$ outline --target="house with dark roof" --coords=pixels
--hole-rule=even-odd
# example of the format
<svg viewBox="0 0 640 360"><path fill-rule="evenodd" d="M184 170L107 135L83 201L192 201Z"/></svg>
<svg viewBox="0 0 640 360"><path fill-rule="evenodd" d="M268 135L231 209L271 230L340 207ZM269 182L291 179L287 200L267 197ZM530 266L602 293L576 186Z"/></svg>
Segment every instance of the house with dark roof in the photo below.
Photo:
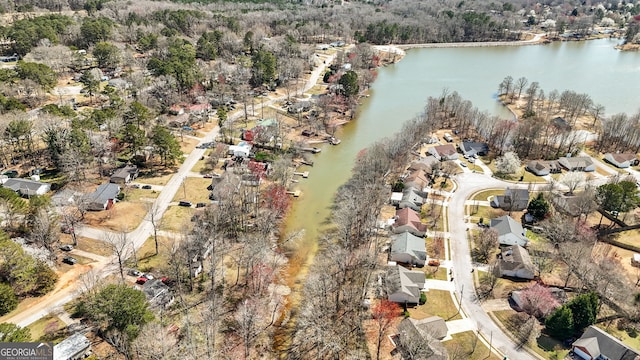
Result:
<svg viewBox="0 0 640 360"><path fill-rule="evenodd" d="M432 155L437 159L441 161L454 160L458 159L458 154L455 148L452 144L441 145L432 147L427 150Z"/></svg>
<svg viewBox="0 0 640 360"><path fill-rule="evenodd" d="M406 318L402 320L398 326L398 335L394 337L397 341L396 346L403 358L435 360L447 360L449 357L446 349L438 339L444 331L445 337L447 332L446 324L442 318L433 317L421 320L416 320L412 318Z"/></svg>
<svg viewBox="0 0 640 360"><path fill-rule="evenodd" d="M490 203L491 206L495 208L499 208L506 211L521 211L527 208L529 201L529 197L530 195L528 189L515 189L507 188L504 193L504 195L498 195L494 196Z"/></svg>
<svg viewBox="0 0 640 360"><path fill-rule="evenodd" d="M396 206L401 209L409 207L415 211L420 211L422 206L426 202L428 195L427 193L419 190L412 186L403 189L402 193L392 193L392 204Z"/></svg>
<svg viewBox="0 0 640 360"><path fill-rule="evenodd" d="M149 303L152 308L159 307L167 308L174 301L174 297L168 286L162 281L158 279L152 279L146 281L142 287L142 290L146 297Z"/></svg>
<svg viewBox="0 0 640 360"><path fill-rule="evenodd" d="M608 162L613 165L619 168L629 168L630 166L634 166L638 165L639 161L636 154L632 153L606 153L604 159Z"/></svg>
<svg viewBox="0 0 640 360"><path fill-rule="evenodd" d="M552 161L534 160L529 162L526 166L526 170L527 170L534 174L538 176L545 176L554 173L560 173L561 171L560 164L556 161Z"/></svg>
<svg viewBox="0 0 640 360"><path fill-rule="evenodd" d="M584 360L640 360L640 352L627 346L614 337L593 325L588 327L581 337L572 344L572 353Z"/></svg>
<svg viewBox="0 0 640 360"><path fill-rule="evenodd" d="M18 178L7 178L4 182L2 186L11 190L25 197L31 196L42 195L46 194L47 192L51 190L51 185L47 183L43 183L41 182L28 179Z"/></svg>
<svg viewBox="0 0 640 360"><path fill-rule="evenodd" d="M558 159L558 163L564 168L569 171L578 171L591 172L595 171L595 165L590 157L583 156L581 157L562 157Z"/></svg>
<svg viewBox="0 0 640 360"><path fill-rule="evenodd" d="M415 271L409 270L399 265L388 267L384 282L388 300L394 302L404 304L417 304L419 303L421 291L424 287L426 280L425 273L421 271Z"/></svg>
<svg viewBox="0 0 640 360"><path fill-rule="evenodd" d="M393 233L399 234L407 231L416 236L422 237L426 234L427 228L426 224L421 223L420 214L413 210L409 208L404 208L396 211L395 221L392 226Z"/></svg>
<svg viewBox="0 0 640 360"><path fill-rule="evenodd" d="M117 197L120 192L120 186L116 184L110 183L104 183L99 186L94 192L85 196L85 202L87 205L87 210L98 211L107 210L111 208L115 203Z"/></svg>
<svg viewBox="0 0 640 360"><path fill-rule="evenodd" d="M76 333L57 344L53 347L53 360L70 360L83 359L91 354L91 344L88 338L84 335L80 333Z"/></svg>
<svg viewBox="0 0 640 360"><path fill-rule="evenodd" d="M513 245L502 250L499 260L495 268L496 276L512 277L524 279L533 279L535 276L535 267L527 250L519 245Z"/></svg>
<svg viewBox="0 0 640 360"><path fill-rule="evenodd" d="M125 167L117 169L114 173L110 178L110 183L120 184L124 184L128 183L138 177L139 171L136 165L126 165Z"/></svg>
<svg viewBox="0 0 640 360"><path fill-rule="evenodd" d="M408 232L402 232L404 233L392 235L391 238L392 244L389 259L393 261L401 263L409 264L421 267L425 265L427 258L426 247L424 238L415 236Z"/></svg>
<svg viewBox="0 0 640 360"><path fill-rule="evenodd" d="M561 117L557 117L553 119L552 120L551 122L553 126L560 130L569 130L571 129L571 125L563 118Z"/></svg>
<svg viewBox="0 0 640 360"><path fill-rule="evenodd" d="M524 229L521 224L509 216L506 215L501 217L490 220L490 228L495 229L498 233L498 240L500 245L505 245L509 246L518 245L523 247L527 246L529 240L526 238Z"/></svg>
<svg viewBox="0 0 640 360"><path fill-rule="evenodd" d="M477 156L482 156L486 155L489 151L488 144L483 142L468 141L464 141L459 144L459 149L464 155L468 157L476 155Z"/></svg>

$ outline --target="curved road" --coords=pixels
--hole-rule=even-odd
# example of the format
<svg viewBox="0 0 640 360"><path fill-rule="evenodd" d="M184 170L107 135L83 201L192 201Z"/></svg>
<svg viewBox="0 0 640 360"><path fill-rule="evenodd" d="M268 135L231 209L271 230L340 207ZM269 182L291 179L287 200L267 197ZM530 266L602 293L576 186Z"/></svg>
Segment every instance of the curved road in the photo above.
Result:
<svg viewBox="0 0 640 360"><path fill-rule="evenodd" d="M51 313L76 297L82 289L94 284L84 284L79 278L80 265L76 265L73 271L66 272L58 282L55 289L32 306L19 313L13 314L3 319L3 322L11 322L24 327ZM164 187L154 203L158 220L164 215L180 186L191 170L205 153L206 149L199 149L195 148L185 159L181 166ZM127 234L127 238L132 242L135 249L139 249L153 233L153 226L150 220L150 215L146 214L145 218L137 228ZM97 262L87 265L96 276L103 278L119 271L117 264L117 259L114 255ZM328 65L332 63L335 58L336 54L323 57L323 62L312 72L303 89L297 91L294 95L300 95L313 87L324 73ZM102 240L109 232L82 226L77 229L77 235ZM218 134L220 128L216 127L208 133L201 139L201 143L213 141ZM269 106L276 102L286 99L286 94L254 106L259 109L263 106ZM243 111L237 111L228 118L235 120L243 115ZM126 259L133 254L132 248L125 256Z"/></svg>

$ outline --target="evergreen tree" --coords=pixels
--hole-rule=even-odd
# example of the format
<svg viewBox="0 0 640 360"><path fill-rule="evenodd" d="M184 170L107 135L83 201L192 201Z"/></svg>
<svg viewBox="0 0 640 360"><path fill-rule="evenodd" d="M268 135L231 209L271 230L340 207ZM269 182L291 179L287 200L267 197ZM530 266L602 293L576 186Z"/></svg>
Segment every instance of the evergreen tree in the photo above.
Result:
<svg viewBox="0 0 640 360"><path fill-rule="evenodd" d="M598 295L591 291L590 293L579 295L572 299L567 305L572 313L574 326L575 331L581 331L590 325L594 324L596 320L598 301Z"/></svg>
<svg viewBox="0 0 640 360"><path fill-rule="evenodd" d="M574 329L573 325L573 317L571 309L567 306L563 305L555 310L546 320L545 323L546 329L548 334L553 337L559 339L565 339L569 337L573 334Z"/></svg>
<svg viewBox="0 0 640 360"><path fill-rule="evenodd" d="M539 193L536 198L531 201L528 205L527 209L527 213L534 217L535 221L540 221L544 219L549 211L550 207L549 203L544 199L543 193Z"/></svg>
<svg viewBox="0 0 640 360"><path fill-rule="evenodd" d="M172 133L168 131L165 127L158 125L153 129L152 141L156 152L161 158L164 165L169 166L174 164L181 158L183 154L180 148L180 145Z"/></svg>
<svg viewBox="0 0 640 360"><path fill-rule="evenodd" d="M18 301L12 287L8 284L4 283L0 283L0 315L4 315L4 314L8 313L16 308L18 304Z"/></svg>
<svg viewBox="0 0 640 360"><path fill-rule="evenodd" d="M358 77L356 72L352 71L348 71L343 75L338 82L343 87L341 92L343 96L349 97L356 96L359 92Z"/></svg>
<svg viewBox="0 0 640 360"><path fill-rule="evenodd" d="M0 342L28 342L32 340L29 328L22 328L12 323L0 323Z"/></svg>

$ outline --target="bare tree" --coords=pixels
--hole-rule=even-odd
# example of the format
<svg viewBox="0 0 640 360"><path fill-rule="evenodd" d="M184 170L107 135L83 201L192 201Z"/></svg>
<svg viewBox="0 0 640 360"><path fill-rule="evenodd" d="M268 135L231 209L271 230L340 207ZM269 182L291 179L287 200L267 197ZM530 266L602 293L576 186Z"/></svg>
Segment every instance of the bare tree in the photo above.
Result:
<svg viewBox="0 0 640 360"><path fill-rule="evenodd" d="M130 254L131 244L127 237L127 233L123 230L119 231L121 232L115 233L104 232L103 236L103 240L108 250L110 250L116 257L118 265L122 283L124 283L124 263Z"/></svg>
<svg viewBox="0 0 640 360"><path fill-rule="evenodd" d="M153 229L153 233L155 245L155 255L158 255L159 251L158 246L158 235L157 233L162 219L161 218L159 209L154 201L153 203L147 203L146 205L148 220L152 225Z"/></svg>
<svg viewBox="0 0 640 360"><path fill-rule="evenodd" d="M486 263L491 263L496 257L491 255L495 253L498 246L498 234L495 229L485 228L474 237L474 246L472 250L472 253L474 256L475 261Z"/></svg>
<svg viewBox="0 0 640 360"><path fill-rule="evenodd" d="M568 172L560 177L559 182L564 185L568 188L568 195L574 195L574 191L579 187L585 183L586 177L584 173L580 172L575 172L571 171L573 172Z"/></svg>
<svg viewBox="0 0 640 360"><path fill-rule="evenodd" d="M528 85L528 81L527 78L523 77L521 77L516 80L515 87L516 88L518 92L517 97L519 99L524 88Z"/></svg>

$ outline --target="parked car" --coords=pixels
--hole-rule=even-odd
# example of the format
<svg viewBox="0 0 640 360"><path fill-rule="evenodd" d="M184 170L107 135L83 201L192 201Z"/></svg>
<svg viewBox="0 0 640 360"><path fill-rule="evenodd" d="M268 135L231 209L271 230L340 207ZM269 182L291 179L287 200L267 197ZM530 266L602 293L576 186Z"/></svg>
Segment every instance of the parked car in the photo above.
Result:
<svg viewBox="0 0 640 360"><path fill-rule="evenodd" d="M59 248L60 250L67 251L72 251L73 249L73 245L67 244L63 245L62 244Z"/></svg>
<svg viewBox="0 0 640 360"><path fill-rule="evenodd" d="M146 278L146 277L140 276L142 277L138 277L136 281L137 284L145 284L149 279Z"/></svg>
<svg viewBox="0 0 640 360"><path fill-rule="evenodd" d="M142 272L139 271L135 269L130 269L128 272L128 274L132 276L139 277L142 275Z"/></svg>
<svg viewBox="0 0 640 360"><path fill-rule="evenodd" d="M152 274L144 273L139 277L147 278L145 279L150 280L154 279L154 276Z"/></svg>
<svg viewBox="0 0 640 360"><path fill-rule="evenodd" d="M3 173L3 175L5 175L9 178L16 178L18 176L18 172L15 170L8 170Z"/></svg>
<svg viewBox="0 0 640 360"><path fill-rule="evenodd" d="M206 207L207 204L205 203L200 202L196 204L196 208L199 208Z"/></svg>
<svg viewBox="0 0 640 360"><path fill-rule="evenodd" d="M211 174L206 174L202 177L205 178L213 178L213 175Z"/></svg>
<svg viewBox="0 0 640 360"><path fill-rule="evenodd" d="M141 186L137 184L134 184L130 186L135 189L139 189L140 187Z"/></svg>
<svg viewBox="0 0 640 360"><path fill-rule="evenodd" d="M191 207L192 205L192 203L188 201L180 201L178 205L181 206L187 207Z"/></svg>
<svg viewBox="0 0 640 360"><path fill-rule="evenodd" d="M162 277L161 280L164 284L170 287L174 285L175 285L176 281L173 279L166 277Z"/></svg>
<svg viewBox="0 0 640 360"><path fill-rule="evenodd" d="M152 186L150 185L144 185L143 184L142 189L148 189L146 190L152 189Z"/></svg>
<svg viewBox="0 0 640 360"><path fill-rule="evenodd" d="M460 166L465 167L467 167L467 164L463 162L460 162Z"/></svg>
<svg viewBox="0 0 640 360"><path fill-rule="evenodd" d="M72 265L76 264L78 260L70 256L65 256L62 261L67 264Z"/></svg>

